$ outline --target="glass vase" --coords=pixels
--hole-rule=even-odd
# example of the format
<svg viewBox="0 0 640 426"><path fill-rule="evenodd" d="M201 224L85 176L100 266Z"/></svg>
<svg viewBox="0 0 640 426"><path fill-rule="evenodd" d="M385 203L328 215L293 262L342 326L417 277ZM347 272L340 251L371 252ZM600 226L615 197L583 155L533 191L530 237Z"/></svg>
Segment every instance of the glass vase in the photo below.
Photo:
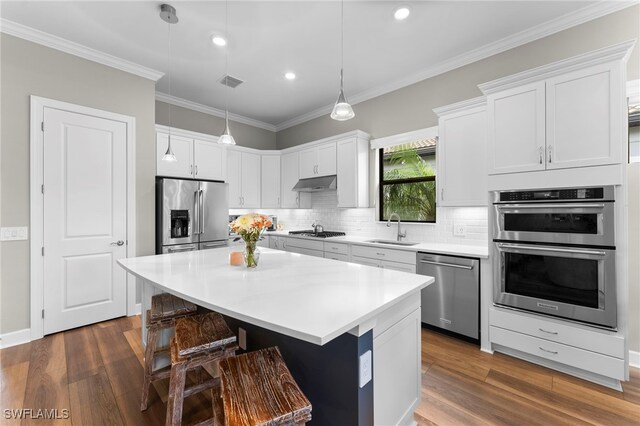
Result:
<svg viewBox="0 0 640 426"><path fill-rule="evenodd" d="M245 266L249 269L253 269L257 267L259 262L260 252L257 247L257 241L245 241L246 245L245 246L244 256Z"/></svg>

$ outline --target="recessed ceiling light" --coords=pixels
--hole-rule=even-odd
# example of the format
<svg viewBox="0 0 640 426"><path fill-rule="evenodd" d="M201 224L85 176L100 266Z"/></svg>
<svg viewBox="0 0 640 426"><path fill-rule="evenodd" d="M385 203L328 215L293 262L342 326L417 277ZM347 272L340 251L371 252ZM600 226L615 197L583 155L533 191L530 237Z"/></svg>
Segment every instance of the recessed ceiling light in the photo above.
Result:
<svg viewBox="0 0 640 426"><path fill-rule="evenodd" d="M296 74L292 72L286 72L284 75L284 77L288 80L294 80L296 78Z"/></svg>
<svg viewBox="0 0 640 426"><path fill-rule="evenodd" d="M215 45L220 46L225 46L227 43L226 39L220 36L212 36L212 41Z"/></svg>
<svg viewBox="0 0 640 426"><path fill-rule="evenodd" d="M409 8L405 6L401 6L394 11L394 18L397 20L403 20L407 18L410 14L410 12Z"/></svg>

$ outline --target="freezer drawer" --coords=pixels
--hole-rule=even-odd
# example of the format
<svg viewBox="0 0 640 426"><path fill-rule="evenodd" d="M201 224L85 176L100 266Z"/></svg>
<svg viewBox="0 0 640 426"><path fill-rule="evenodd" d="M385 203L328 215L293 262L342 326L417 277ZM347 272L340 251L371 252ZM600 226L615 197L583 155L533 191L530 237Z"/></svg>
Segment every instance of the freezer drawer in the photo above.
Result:
<svg viewBox="0 0 640 426"><path fill-rule="evenodd" d="M417 273L435 277L435 283L422 290L421 296L422 308L421 322L475 339L479 339L479 259L439 255L426 253L417 253Z"/></svg>
<svg viewBox="0 0 640 426"><path fill-rule="evenodd" d="M198 250L198 245L199 244L196 243L192 244L183 244L179 245L163 246L162 249L162 254L173 253L183 252L190 251L194 251Z"/></svg>

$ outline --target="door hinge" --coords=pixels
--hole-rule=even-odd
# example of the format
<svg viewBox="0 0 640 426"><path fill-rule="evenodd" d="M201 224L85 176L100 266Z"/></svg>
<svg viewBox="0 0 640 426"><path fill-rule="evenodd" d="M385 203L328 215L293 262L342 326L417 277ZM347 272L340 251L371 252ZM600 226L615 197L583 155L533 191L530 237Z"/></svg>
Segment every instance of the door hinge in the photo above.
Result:
<svg viewBox="0 0 640 426"><path fill-rule="evenodd" d="M41 316L44 320L45 316L45 311L43 308L41 312Z"/></svg>
<svg viewBox="0 0 640 426"><path fill-rule="evenodd" d="M41 125L41 129L44 133L44 123L42 120Z"/></svg>
<svg viewBox="0 0 640 426"><path fill-rule="evenodd" d="M41 186L41 192L43 195L45 191L45 187L43 183Z"/></svg>
<svg viewBox="0 0 640 426"><path fill-rule="evenodd" d="M45 252L44 247L42 247L41 250L41 255L44 256Z"/></svg>

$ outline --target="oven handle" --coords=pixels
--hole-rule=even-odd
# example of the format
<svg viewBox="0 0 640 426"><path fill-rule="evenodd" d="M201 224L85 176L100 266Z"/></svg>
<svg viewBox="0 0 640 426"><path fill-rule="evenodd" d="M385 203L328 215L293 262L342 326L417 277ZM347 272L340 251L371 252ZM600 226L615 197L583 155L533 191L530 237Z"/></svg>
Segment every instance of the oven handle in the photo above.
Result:
<svg viewBox="0 0 640 426"><path fill-rule="evenodd" d="M582 203L576 204L572 203L558 204L547 203L543 204L540 204L506 204L497 206L498 209L515 209L513 208L522 209L538 209L561 208L580 208L599 209L603 209L606 205L602 203Z"/></svg>
<svg viewBox="0 0 640 426"><path fill-rule="evenodd" d="M583 254L587 255L604 256L607 254L603 251L576 249L559 248L547 247L540 247L527 245L513 244L498 243L498 247L503 248L523 249L535 251L553 252L568 253Z"/></svg>

